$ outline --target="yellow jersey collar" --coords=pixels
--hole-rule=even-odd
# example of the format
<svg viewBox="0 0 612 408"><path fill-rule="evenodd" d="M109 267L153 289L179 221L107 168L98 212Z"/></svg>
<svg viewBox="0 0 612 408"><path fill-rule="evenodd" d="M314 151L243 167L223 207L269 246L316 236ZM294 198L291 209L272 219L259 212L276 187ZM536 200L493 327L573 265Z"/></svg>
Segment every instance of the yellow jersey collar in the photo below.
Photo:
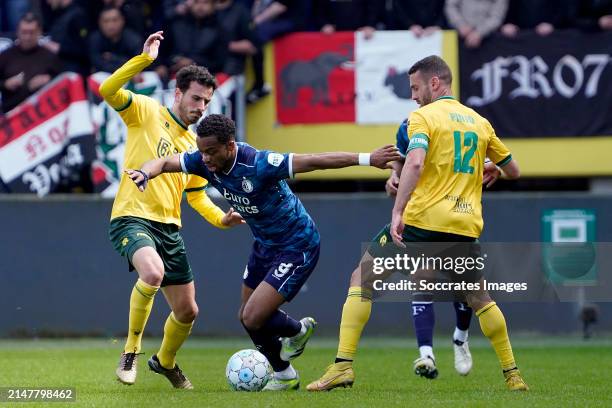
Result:
<svg viewBox="0 0 612 408"><path fill-rule="evenodd" d="M167 110L170 115L175 122L181 126L184 130L188 130L188 127L176 116L174 114L171 109L167 107Z"/></svg>

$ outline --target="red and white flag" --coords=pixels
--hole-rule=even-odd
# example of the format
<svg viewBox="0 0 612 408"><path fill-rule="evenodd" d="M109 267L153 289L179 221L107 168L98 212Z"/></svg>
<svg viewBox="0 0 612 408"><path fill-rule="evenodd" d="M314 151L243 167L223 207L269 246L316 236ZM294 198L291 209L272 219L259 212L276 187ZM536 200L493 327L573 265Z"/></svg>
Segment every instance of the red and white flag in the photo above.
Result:
<svg viewBox="0 0 612 408"><path fill-rule="evenodd" d="M363 33L344 32L328 35L317 33L296 33L274 41L277 119L280 124L298 124L346 122L364 124L397 124L418 106L410 99L410 89L407 71L417 61L429 55L441 55L443 38L441 31L422 38L416 38L410 31L377 31L371 39L365 39Z"/></svg>
<svg viewBox="0 0 612 408"><path fill-rule="evenodd" d="M23 102L0 119L0 178L9 191L15 193L35 193L41 196L58 191L67 192L81 188L84 176L88 178L89 166L95 155L95 140L82 78L75 73L66 73L61 75Z"/></svg>

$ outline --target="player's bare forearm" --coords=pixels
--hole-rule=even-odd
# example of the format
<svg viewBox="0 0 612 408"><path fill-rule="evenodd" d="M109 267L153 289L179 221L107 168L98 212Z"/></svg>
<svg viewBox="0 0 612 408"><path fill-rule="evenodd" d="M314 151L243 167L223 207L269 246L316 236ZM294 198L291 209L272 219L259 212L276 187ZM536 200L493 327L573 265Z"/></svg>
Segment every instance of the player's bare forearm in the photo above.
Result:
<svg viewBox="0 0 612 408"><path fill-rule="evenodd" d="M392 145L386 145L366 155L367 159L367 163L360 163L360 154L356 153L340 152L309 154L294 154L292 163L293 173L302 173L317 170L342 168L359 165L368 165L383 169L388 168L388 163L402 158L396 147Z"/></svg>
<svg viewBox="0 0 612 408"><path fill-rule="evenodd" d="M137 186L141 192L145 190L149 180L154 178L163 173L172 172L178 172L182 171L180 163L180 157L178 154L171 156L152 160L144 163L141 169L126 169L124 171Z"/></svg>
<svg viewBox="0 0 612 408"><path fill-rule="evenodd" d="M152 160L145 163L141 166L141 171L145 172L148 176L151 179L163 173L174 172L181 172L182 170L180 163L180 155L176 154L175 155Z"/></svg>
<svg viewBox="0 0 612 408"><path fill-rule="evenodd" d="M338 152L333 152L329 153L305 154L293 154L292 167L294 173L303 173L316 170L333 169L355 166L359 164L358 157L358 153Z"/></svg>
<svg viewBox="0 0 612 408"><path fill-rule="evenodd" d="M520 170L518 164L513 158L510 162L503 166L497 166L501 172L500 178L508 180L514 180L520 178Z"/></svg>
<svg viewBox="0 0 612 408"><path fill-rule="evenodd" d="M401 172L399 184L393 211L394 214L402 214L419 180L423 170L424 162L426 151L423 149L414 149L409 152Z"/></svg>

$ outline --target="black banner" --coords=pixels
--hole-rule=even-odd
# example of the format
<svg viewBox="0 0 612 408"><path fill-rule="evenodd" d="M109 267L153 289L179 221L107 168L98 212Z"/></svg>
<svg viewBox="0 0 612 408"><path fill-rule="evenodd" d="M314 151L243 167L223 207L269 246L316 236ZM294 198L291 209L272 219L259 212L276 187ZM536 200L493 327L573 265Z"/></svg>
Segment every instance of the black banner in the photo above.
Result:
<svg viewBox="0 0 612 408"><path fill-rule="evenodd" d="M531 32L520 33L517 38L510 39L497 35L490 38L478 49L467 49L460 44L460 85L462 102L473 108L489 120L501 137L541 137L612 136L612 33L583 33L572 30L554 32L549 36L543 37Z"/></svg>

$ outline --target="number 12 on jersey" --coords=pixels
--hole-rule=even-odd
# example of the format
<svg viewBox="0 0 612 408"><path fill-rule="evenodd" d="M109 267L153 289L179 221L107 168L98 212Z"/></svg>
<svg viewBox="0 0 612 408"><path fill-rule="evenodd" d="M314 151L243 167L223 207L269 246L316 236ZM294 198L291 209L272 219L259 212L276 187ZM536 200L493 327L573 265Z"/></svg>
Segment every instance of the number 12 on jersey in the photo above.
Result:
<svg viewBox="0 0 612 408"><path fill-rule="evenodd" d="M453 131L454 141L454 172L459 173L474 174L474 167L470 165L470 163L478 146L478 135L475 133L470 131L463 133L463 139L460 131ZM462 157L463 147L467 147L469 148Z"/></svg>

